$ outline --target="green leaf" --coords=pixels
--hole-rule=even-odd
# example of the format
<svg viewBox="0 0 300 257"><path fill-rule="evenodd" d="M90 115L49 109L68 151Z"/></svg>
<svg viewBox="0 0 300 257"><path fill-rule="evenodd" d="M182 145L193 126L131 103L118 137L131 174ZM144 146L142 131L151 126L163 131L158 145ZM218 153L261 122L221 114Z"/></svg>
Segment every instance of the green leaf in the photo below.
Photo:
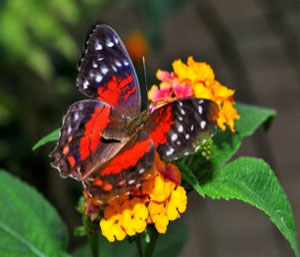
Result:
<svg viewBox="0 0 300 257"><path fill-rule="evenodd" d="M267 122L267 123L276 115L276 111L274 109L262 107L251 105L239 103L234 106L237 108L238 114L242 117L236 123L236 129L242 137L247 136L251 136L260 125Z"/></svg>
<svg viewBox="0 0 300 257"><path fill-rule="evenodd" d="M195 189L200 195L204 197L204 193L201 188L201 187L197 178L194 174L186 165L181 162L179 162L175 164L177 165L177 166L180 170L181 171L183 180L185 181Z"/></svg>
<svg viewBox="0 0 300 257"><path fill-rule="evenodd" d="M20 256L26 257L33 256L45 257L54 256L67 256L68 237L66 227L54 208L50 205L44 197L33 188L4 171L0 171L0 222L0 248L1 256L19 257Z"/></svg>
<svg viewBox="0 0 300 257"><path fill-rule="evenodd" d="M228 129L224 132L219 129L217 134L213 138L214 143L212 149L212 153L209 162L202 158L198 158L198 160L192 165L192 171L206 168L213 169L219 167L226 162L236 153L240 146L242 141L243 137L247 136L251 136L260 125L264 123L270 126L270 122L276 113L274 109L260 107L239 103L235 106L241 118L235 122L235 128L237 132L233 133Z"/></svg>
<svg viewBox="0 0 300 257"><path fill-rule="evenodd" d="M239 199L256 207L266 213L284 236L289 242L297 257L299 257L297 242L297 238L292 210L287 198L276 177L268 164L260 159L246 157L242 157L212 172L207 171L202 174L200 178L201 188L206 195L214 199L218 199L222 198L227 200L232 199Z"/></svg>
<svg viewBox="0 0 300 257"><path fill-rule="evenodd" d="M34 145L32 149L33 151L40 147L41 146L46 144L46 143L58 140L59 136L59 129L57 129L55 130L46 136L41 139Z"/></svg>

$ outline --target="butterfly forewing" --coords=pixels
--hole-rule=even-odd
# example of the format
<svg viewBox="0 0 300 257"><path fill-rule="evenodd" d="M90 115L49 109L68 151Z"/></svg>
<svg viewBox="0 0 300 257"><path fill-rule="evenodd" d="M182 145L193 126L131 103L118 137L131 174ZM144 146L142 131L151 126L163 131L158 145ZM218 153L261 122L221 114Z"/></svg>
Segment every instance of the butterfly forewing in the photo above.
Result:
<svg viewBox="0 0 300 257"><path fill-rule="evenodd" d="M145 126L145 130L149 133L149 136L153 141L159 154L164 161L171 161L195 152L202 143L209 137L213 135L215 128L215 123L218 111L218 107L214 102L207 100L194 98L190 99L179 100L169 103L154 111L151 115Z"/></svg>
<svg viewBox="0 0 300 257"><path fill-rule="evenodd" d="M96 162L98 166L114 156L126 142L126 136L122 129L126 121L110 106L107 104L97 100L85 100L73 103L64 117L59 139L56 147L51 154L54 159L52 166L59 169L62 176L72 176L78 179L82 179L90 173ZM114 127L114 131L119 131L118 140L109 141L103 140L102 133L109 128L110 130ZM120 142L119 138L123 138L122 142Z"/></svg>
<svg viewBox="0 0 300 257"><path fill-rule="evenodd" d="M105 25L98 25L94 29L87 42L85 53L80 63L77 81L77 85L82 93L90 97L98 99L109 104L119 112L132 117L140 112L141 105L140 90L137 77L134 68L126 50L122 42L115 31L111 28Z"/></svg>

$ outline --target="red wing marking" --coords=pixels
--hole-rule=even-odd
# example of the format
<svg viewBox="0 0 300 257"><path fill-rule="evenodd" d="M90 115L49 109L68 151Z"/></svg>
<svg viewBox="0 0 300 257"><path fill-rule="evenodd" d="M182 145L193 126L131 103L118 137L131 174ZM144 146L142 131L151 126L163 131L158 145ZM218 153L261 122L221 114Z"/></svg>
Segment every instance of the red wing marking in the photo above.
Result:
<svg viewBox="0 0 300 257"><path fill-rule="evenodd" d="M103 185L103 181L100 179L98 179L94 181L94 185L100 187Z"/></svg>
<svg viewBox="0 0 300 257"><path fill-rule="evenodd" d="M149 136L153 141L156 147L160 144L165 144L167 141L167 135L171 127L174 123L173 117L172 114L172 106L168 105L167 109L163 108L160 109L158 117L155 119L155 123L156 127L152 130Z"/></svg>
<svg viewBox="0 0 300 257"><path fill-rule="evenodd" d="M68 156L67 158L72 169L75 165L75 158L72 156Z"/></svg>
<svg viewBox="0 0 300 257"><path fill-rule="evenodd" d="M122 89L132 82L133 80L133 79L132 75L128 75L128 76L120 81L119 87Z"/></svg>
<svg viewBox="0 0 300 257"><path fill-rule="evenodd" d="M66 144L63 148L63 153L64 155L68 155L69 151L69 146L67 145Z"/></svg>
<svg viewBox="0 0 300 257"><path fill-rule="evenodd" d="M120 96L120 90L118 87L117 79L116 76L113 76L111 81L110 81L105 85L107 86L99 87L98 90L98 98L96 99L106 102L113 107L114 107L118 104Z"/></svg>
<svg viewBox="0 0 300 257"><path fill-rule="evenodd" d="M113 187L112 186L112 185L108 183L103 186L103 190L107 192L111 191Z"/></svg>
<svg viewBox="0 0 300 257"><path fill-rule="evenodd" d="M104 130L109 123L110 121L109 117L110 113L110 107L103 106L99 106L95 108L94 112L91 116L91 118L85 125L85 131L83 136L80 140L79 147L80 145L80 150L81 160L84 160L91 152L95 150L95 148L99 145L101 137L100 133Z"/></svg>
<svg viewBox="0 0 300 257"><path fill-rule="evenodd" d="M132 75L129 75L123 79L117 80L116 76L113 76L111 81L110 81L104 86L98 88L98 98L96 99L103 101L107 103L113 107L115 107L119 104L120 98L122 95L126 101L127 101L130 95L134 94L136 90L136 86L134 85L129 85L132 83L133 79Z"/></svg>
<svg viewBox="0 0 300 257"><path fill-rule="evenodd" d="M147 153L151 150L151 139L146 139L146 140L138 142L135 144L130 148L119 154L112 160L107 165L101 172L101 175L104 176L104 175L117 174L124 170L128 169L130 167L134 167L139 160Z"/></svg>

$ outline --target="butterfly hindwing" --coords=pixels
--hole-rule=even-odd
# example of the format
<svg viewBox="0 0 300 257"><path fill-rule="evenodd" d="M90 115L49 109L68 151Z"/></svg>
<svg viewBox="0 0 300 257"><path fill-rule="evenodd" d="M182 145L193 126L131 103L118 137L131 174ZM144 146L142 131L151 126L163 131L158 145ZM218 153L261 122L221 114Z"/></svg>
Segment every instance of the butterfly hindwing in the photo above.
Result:
<svg viewBox="0 0 300 257"><path fill-rule="evenodd" d="M60 132L60 136L56 147L50 155L55 158L51 165L59 169L62 176L72 176L78 179L82 179L91 173L96 160L98 166L105 162L116 154L124 144L126 141L126 136L121 129L126 121L110 106L107 104L97 100L84 100L72 104L63 119L63 124ZM103 139L102 133L109 128L109 130L119 131L118 140L111 141ZM120 142L119 138L122 138L124 142Z"/></svg>
<svg viewBox="0 0 300 257"><path fill-rule="evenodd" d="M78 72L77 85L82 93L88 96L102 101L107 103L120 113L122 113L131 117L140 113L141 103L140 90L137 77L133 65L125 48L121 40L113 29L106 25L98 25L94 29L87 42L85 53L81 61Z"/></svg>
<svg viewBox="0 0 300 257"><path fill-rule="evenodd" d="M152 173L154 169L155 157L155 147L152 141L144 131L139 130L114 158L107 162L103 168L96 170L86 179L83 182L85 190L85 194L92 198L100 204L107 202L117 197L123 196L125 194L131 192L142 184Z"/></svg>
<svg viewBox="0 0 300 257"><path fill-rule="evenodd" d="M188 98L190 99L179 100L169 103L159 108L152 113L145 125L145 130L149 133L149 137L153 140L157 151L163 160L168 162L179 158L188 154L194 153L207 137L211 137L214 132L216 119L218 111L218 106L213 102L208 100L193 98Z"/></svg>

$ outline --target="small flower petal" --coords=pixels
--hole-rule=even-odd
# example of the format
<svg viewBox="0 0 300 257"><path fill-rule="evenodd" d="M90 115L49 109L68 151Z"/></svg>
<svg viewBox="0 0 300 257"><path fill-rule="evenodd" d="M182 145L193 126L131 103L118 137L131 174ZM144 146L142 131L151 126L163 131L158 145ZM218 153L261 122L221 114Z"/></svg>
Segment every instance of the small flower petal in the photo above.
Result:
<svg viewBox="0 0 300 257"><path fill-rule="evenodd" d="M167 208L167 215L170 221L171 220L172 221L178 218L179 214L179 213L183 213L186 209L187 203L187 198L185 189L181 186L178 186L172 193Z"/></svg>
<svg viewBox="0 0 300 257"><path fill-rule="evenodd" d="M150 217L154 224L158 232L163 234L166 233L167 227L169 223L169 220L166 212L166 208L164 203L159 203L152 201L151 201L148 206L149 214L150 212Z"/></svg>
<svg viewBox="0 0 300 257"><path fill-rule="evenodd" d="M104 218L101 219L100 224L102 235L106 237L110 242L114 242L116 238L118 240L123 240L126 236L126 235L125 231L121 228L121 217L120 210L119 206L110 206L110 205L105 208L104 213Z"/></svg>
<svg viewBox="0 0 300 257"><path fill-rule="evenodd" d="M175 183L163 178L162 176L157 176L153 179L148 180L142 185L142 189L143 193L148 194L153 201L162 202L168 198L175 187Z"/></svg>

